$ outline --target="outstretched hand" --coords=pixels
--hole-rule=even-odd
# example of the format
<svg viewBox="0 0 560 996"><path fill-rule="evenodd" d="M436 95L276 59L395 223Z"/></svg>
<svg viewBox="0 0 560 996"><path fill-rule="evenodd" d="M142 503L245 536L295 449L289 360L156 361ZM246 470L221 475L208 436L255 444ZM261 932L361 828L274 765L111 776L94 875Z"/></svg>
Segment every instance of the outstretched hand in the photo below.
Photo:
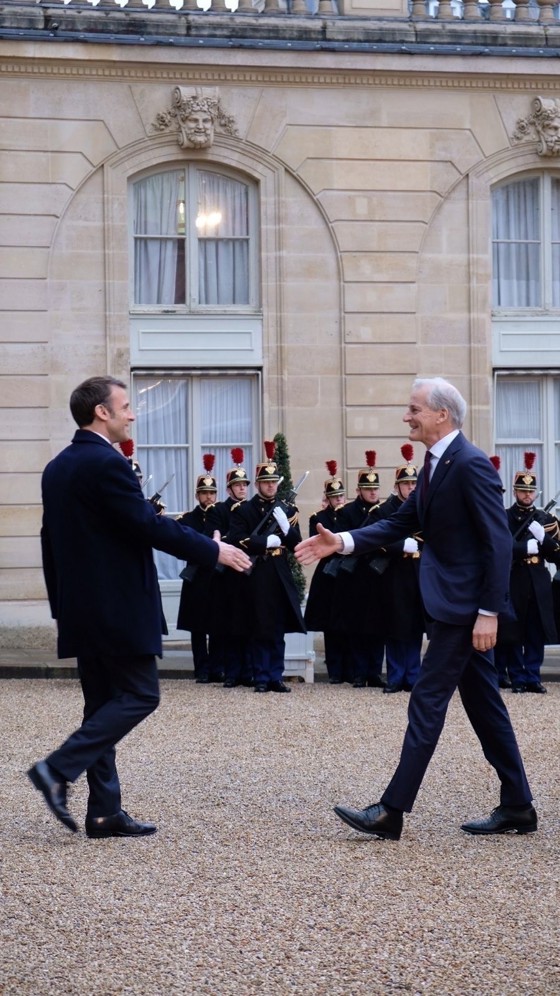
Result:
<svg viewBox="0 0 560 996"><path fill-rule="evenodd" d="M302 565L309 565L316 561L331 555L336 552L341 553L342 549L341 542L338 535L319 524L317 526L317 534L299 543L295 548L294 552L297 559Z"/></svg>
<svg viewBox="0 0 560 996"><path fill-rule="evenodd" d="M213 539L217 542L219 550L218 561L222 565L227 566L239 572L242 572L251 568L252 564L250 558L242 550L220 540L220 533L217 529L213 534Z"/></svg>

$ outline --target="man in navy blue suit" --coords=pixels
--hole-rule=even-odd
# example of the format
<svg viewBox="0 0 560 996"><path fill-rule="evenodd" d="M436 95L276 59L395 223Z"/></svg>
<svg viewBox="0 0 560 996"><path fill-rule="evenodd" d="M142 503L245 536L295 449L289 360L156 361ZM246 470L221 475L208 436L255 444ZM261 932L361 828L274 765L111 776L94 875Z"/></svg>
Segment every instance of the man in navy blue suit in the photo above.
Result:
<svg viewBox="0 0 560 996"><path fill-rule="evenodd" d="M466 712L489 763L495 768L501 784L500 804L487 818L463 824L462 829L472 834L527 833L537 830L537 816L509 716L501 697L493 657L499 613L509 611L508 591L512 544L503 503L501 481L487 456L467 441L461 431L467 404L454 386L439 378L415 380L404 420L409 426L409 440L423 442L428 450L416 489L395 515L383 521L351 532L334 534L319 525L318 535L301 543L295 550L300 563L307 564L334 552L364 554L422 530L424 545L420 568L420 587L430 623L430 642L410 698L407 727L399 764L379 802L360 810L336 806L335 813L351 827L379 838L400 839L404 812L410 812L441 733L450 699L457 687Z"/></svg>
<svg viewBox="0 0 560 996"><path fill-rule="evenodd" d="M42 477L43 521L41 536L44 575L52 614L58 625L58 658L76 657L84 699L83 724L56 750L29 770L28 775L56 817L73 832L78 828L67 807L67 785L87 771L89 793L85 827L88 837L139 836L154 833L157 826L133 819L121 808L121 794L115 759L115 745L159 705L159 687L156 657L162 655L162 633L167 632L153 557L153 548L212 569L218 561L239 571L250 567L250 559L241 551L162 516L144 496L137 477L129 462L113 445L129 439L133 416L124 382L105 375L85 381L71 393L70 408L78 427L71 444L48 464Z"/></svg>

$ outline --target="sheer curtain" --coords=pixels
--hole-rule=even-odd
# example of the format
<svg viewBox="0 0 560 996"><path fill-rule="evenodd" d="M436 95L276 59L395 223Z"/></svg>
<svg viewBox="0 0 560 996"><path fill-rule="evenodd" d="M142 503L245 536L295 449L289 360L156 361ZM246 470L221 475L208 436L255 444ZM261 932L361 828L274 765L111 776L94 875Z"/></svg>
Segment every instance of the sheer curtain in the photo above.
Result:
<svg viewBox="0 0 560 996"><path fill-rule="evenodd" d="M188 383L182 379L139 378L135 381L136 399L136 417L137 458L143 471L143 480L151 479L143 489L146 497L150 497L172 478L162 494L162 499L170 515L176 515L189 508L190 496L188 465L189 447ZM154 555L160 579L176 579L182 567L175 558L158 551Z"/></svg>
<svg viewBox="0 0 560 996"><path fill-rule="evenodd" d="M553 307L560 308L560 181L553 178L551 182L551 235L552 243L551 247L552 257L552 297Z"/></svg>
<svg viewBox="0 0 560 996"><path fill-rule="evenodd" d="M219 500L226 498L225 475L231 464L231 447L240 446L244 449L244 466L252 479L255 425L253 417L257 379L252 375L194 377L161 377L137 376L134 381L136 421L136 455L142 469L144 482L151 474L152 478L143 490L147 498L158 491L165 482L175 474L162 496L168 514L174 516L195 506L195 480L204 471L203 454L212 453L216 458L213 474L217 479ZM158 551L154 554L160 580L176 580L184 563Z"/></svg>
<svg viewBox="0 0 560 996"><path fill-rule="evenodd" d="M180 200L184 205L184 175L182 171L161 173L134 183L134 226L135 244L134 267L134 299L136 304L145 305L182 303L176 301L177 266L179 242L177 228L178 211Z"/></svg>
<svg viewBox="0 0 560 996"><path fill-rule="evenodd" d="M495 190L492 197L493 281L493 306L497 308L524 308L541 306L540 182L538 177L505 185Z"/></svg>
<svg viewBox="0 0 560 996"><path fill-rule="evenodd" d="M535 380L525 380L520 377L498 377L496 384L495 422L496 426L496 452L501 461L500 473L505 491L505 501L507 506L513 502L512 482L516 472L524 469L524 454L528 451L536 453L535 468L540 489L543 481L543 442L542 394L540 383ZM539 497L536 504L540 504Z"/></svg>
<svg viewBox="0 0 560 996"><path fill-rule="evenodd" d="M202 453L211 452L216 456L214 474L217 479L219 500L226 499L225 476L232 465L230 449L235 446L240 446L244 452L243 464L251 481L253 479L254 453L253 396L255 383L253 377L206 377L200 384L201 442Z"/></svg>
<svg viewBox="0 0 560 996"><path fill-rule="evenodd" d="M249 304L249 242L248 189L247 185L215 173L198 171L198 201L196 225L198 233L198 263L199 305Z"/></svg>

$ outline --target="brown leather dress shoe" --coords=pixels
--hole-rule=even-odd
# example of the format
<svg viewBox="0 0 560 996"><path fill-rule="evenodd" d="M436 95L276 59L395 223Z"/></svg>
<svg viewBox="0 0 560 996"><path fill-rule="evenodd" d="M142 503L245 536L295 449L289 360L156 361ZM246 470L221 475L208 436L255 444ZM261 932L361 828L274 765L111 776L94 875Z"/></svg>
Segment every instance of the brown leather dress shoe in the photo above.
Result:
<svg viewBox="0 0 560 996"><path fill-rule="evenodd" d="M537 814L533 806L530 804L523 808L500 806L494 809L488 818L463 824L460 828L469 834L482 835L512 833L525 834L535 832L537 828Z"/></svg>
<svg viewBox="0 0 560 996"><path fill-rule="evenodd" d="M77 824L67 810L67 782L59 780L46 761L40 761L30 768L27 773L33 785L42 793L47 804L57 819L73 832L78 830Z"/></svg>
<svg viewBox="0 0 560 996"><path fill-rule="evenodd" d="M382 803L376 803L362 810L357 810L337 805L334 810L338 817L354 829L382 839L400 840L403 824L403 815L401 811L387 809Z"/></svg>
<svg viewBox="0 0 560 996"><path fill-rule="evenodd" d="M119 813L106 817L87 817L85 827L87 836L91 838L124 837L134 836L133 837L149 835L155 833L157 829L155 824L147 822L142 822L132 819L123 809Z"/></svg>

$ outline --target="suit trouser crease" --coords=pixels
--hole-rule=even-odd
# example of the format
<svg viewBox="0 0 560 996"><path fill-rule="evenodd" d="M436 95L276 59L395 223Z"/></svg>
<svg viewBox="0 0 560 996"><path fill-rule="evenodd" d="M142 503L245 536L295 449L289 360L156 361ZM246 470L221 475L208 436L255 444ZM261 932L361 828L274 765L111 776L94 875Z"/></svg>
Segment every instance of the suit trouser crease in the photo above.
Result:
<svg viewBox="0 0 560 996"><path fill-rule="evenodd" d="M411 693L408 712L408 724L398 766L381 799L383 803L406 812L411 811L425 773L438 742L452 695L458 687L468 717L481 744L485 757L496 770L501 783L501 800L503 804L522 805L531 801L531 795L510 718L499 691L492 653L487 656L477 653L472 646L472 627L433 622L430 642L422 664L419 677Z"/></svg>
<svg viewBox="0 0 560 996"><path fill-rule="evenodd" d="M45 760L66 782L73 782L86 770L89 789L88 812L89 817L112 815L121 809L120 785L116 768L116 756L115 745L138 724L156 709L159 703L159 679L155 657L143 655L127 657L94 656L77 658L78 670L84 698L83 724L56 750Z"/></svg>

